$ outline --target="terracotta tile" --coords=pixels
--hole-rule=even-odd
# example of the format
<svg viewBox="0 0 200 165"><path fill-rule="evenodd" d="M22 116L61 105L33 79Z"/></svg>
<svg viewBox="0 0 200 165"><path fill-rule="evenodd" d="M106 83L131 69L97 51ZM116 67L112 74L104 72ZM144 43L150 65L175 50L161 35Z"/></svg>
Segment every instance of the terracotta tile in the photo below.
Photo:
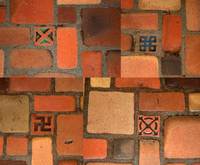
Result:
<svg viewBox="0 0 200 165"><path fill-rule="evenodd" d="M52 139L48 137L36 137L38 138L33 138L32 141L32 165L53 165L53 161L52 146Z"/></svg>
<svg viewBox="0 0 200 165"><path fill-rule="evenodd" d="M180 9L181 7L181 1L179 0L167 0L169 1L161 0L139 0L139 6L141 9L150 10L168 10L166 11L170 10L175 11Z"/></svg>
<svg viewBox="0 0 200 165"><path fill-rule="evenodd" d="M102 75L102 56L103 56L101 52L97 51L93 52L95 51L86 51L81 53L81 63L83 74L82 72L83 77L101 77Z"/></svg>
<svg viewBox="0 0 200 165"><path fill-rule="evenodd" d="M140 143L140 149L139 153L140 151L139 164L142 165L161 165L160 162L160 155L159 146L159 142L154 140L141 140Z"/></svg>
<svg viewBox="0 0 200 165"><path fill-rule="evenodd" d="M200 13L200 1L196 0L187 0L185 1L186 3L186 19L187 29L191 31L200 31L200 19L199 21Z"/></svg>
<svg viewBox="0 0 200 165"><path fill-rule="evenodd" d="M84 159L102 159L106 158L107 154L107 141L103 139L83 139L83 155Z"/></svg>
<svg viewBox="0 0 200 165"><path fill-rule="evenodd" d="M81 156L83 153L82 148L83 150L83 116L80 114L74 114L70 115L59 115L57 119L57 140L56 138L57 150L58 154L61 155L65 156L70 155ZM72 126L73 124L73 128Z"/></svg>
<svg viewBox="0 0 200 165"><path fill-rule="evenodd" d="M62 6L58 6L58 22L61 23L76 23L76 18L77 20L76 15L76 9L73 7Z"/></svg>
<svg viewBox="0 0 200 165"><path fill-rule="evenodd" d="M165 121L164 134L165 134L164 141L164 156L167 158L188 158L186 159L193 158L198 158L200 155L200 144L198 139L200 138L200 126L199 128L200 122L200 118L198 117L181 116L177 117L173 117L169 118Z"/></svg>
<svg viewBox="0 0 200 165"><path fill-rule="evenodd" d="M0 131L6 133L27 133L29 129L29 99L27 96L23 95L12 96L8 95L0 95L0 106L1 104L0 112L1 116L3 116L2 120L0 122ZM8 123L10 124L7 124Z"/></svg>
<svg viewBox="0 0 200 165"><path fill-rule="evenodd" d="M72 96L56 96L50 95L52 96L35 96L34 99L34 105L35 111L40 111L57 112L64 112L75 111L75 98Z"/></svg>
<svg viewBox="0 0 200 165"><path fill-rule="evenodd" d="M141 111L151 111L151 112L155 111L159 111L164 112L164 111L173 112L177 111L182 112L185 110L185 98L184 93L178 92L170 92L152 93L146 93L142 92L140 93L140 97L139 106ZM174 99L171 99L172 98Z"/></svg>
<svg viewBox="0 0 200 165"><path fill-rule="evenodd" d="M4 75L4 54L3 50L0 49L0 77L3 77Z"/></svg>
<svg viewBox="0 0 200 165"><path fill-rule="evenodd" d="M78 162L74 160L68 160L64 161L66 160L62 160L58 162L60 163L57 165L78 165Z"/></svg>
<svg viewBox="0 0 200 165"><path fill-rule="evenodd" d="M47 78L10 78L9 89L9 91L16 91L20 92L29 91L35 91L33 92L38 91L42 92L45 91L50 91L51 79Z"/></svg>
<svg viewBox="0 0 200 165"><path fill-rule="evenodd" d="M121 8L124 9L132 9L134 6L134 1L132 0L121 0Z"/></svg>
<svg viewBox="0 0 200 165"><path fill-rule="evenodd" d="M56 81L56 86L55 88L56 92L61 92L74 91L79 92L83 91L83 85L84 87L83 79L81 78L57 78Z"/></svg>
<svg viewBox="0 0 200 165"><path fill-rule="evenodd" d="M125 56L121 57L121 77L124 78L155 78L159 77L158 59L156 57L152 56L147 56L141 55L139 56Z"/></svg>
<svg viewBox="0 0 200 165"><path fill-rule="evenodd" d="M95 133L102 134L100 133L117 134L125 134L129 135L134 133L134 117L133 119L134 113L134 94L132 93L115 92L111 92L91 91L89 95L88 116L88 122L87 129L89 133Z"/></svg>
<svg viewBox="0 0 200 165"><path fill-rule="evenodd" d="M84 40L84 44L87 46L98 46L111 47L115 47L120 48L120 10L115 8L86 8L82 10L82 27Z"/></svg>
<svg viewBox="0 0 200 165"><path fill-rule="evenodd" d="M200 100L199 102L200 98L200 93L190 93L189 96L189 107L190 111L195 111L193 112L197 111L200 111Z"/></svg>
<svg viewBox="0 0 200 165"><path fill-rule="evenodd" d="M7 139L6 151L7 155L12 155L10 156L19 155L27 155L28 153L28 139L26 137L20 136L9 136Z"/></svg>
<svg viewBox="0 0 200 165"><path fill-rule="evenodd" d="M27 165L26 161L22 161L18 160L20 161L16 160L0 160L0 164L3 165Z"/></svg>
<svg viewBox="0 0 200 165"><path fill-rule="evenodd" d="M40 49L13 49L10 54L10 65L12 68L19 69L39 69L50 68L52 64L52 61L50 53L48 50Z"/></svg>
<svg viewBox="0 0 200 165"><path fill-rule="evenodd" d="M85 4L98 4L102 1L100 0L57 0L57 2L59 5L63 4L67 5L74 4L78 5Z"/></svg>
<svg viewBox="0 0 200 165"><path fill-rule="evenodd" d="M3 136L0 136L0 157L3 153L3 149L4 141Z"/></svg>
<svg viewBox="0 0 200 165"><path fill-rule="evenodd" d="M57 30L57 64L59 68L66 69L72 69L77 67L78 59L78 39L77 32L76 28L72 27L59 27Z"/></svg>
<svg viewBox="0 0 200 165"><path fill-rule="evenodd" d="M41 0L43 1L37 0L12 0L10 5L11 15L11 21L12 23L21 24L53 24L54 22L54 12L53 14L54 1L52 0Z"/></svg>
<svg viewBox="0 0 200 165"><path fill-rule="evenodd" d="M120 61L121 53L118 51L110 51L106 53L106 57L107 71L107 77L120 77L120 73L121 67Z"/></svg>
<svg viewBox="0 0 200 165"><path fill-rule="evenodd" d="M4 23L6 19L6 7L4 6L0 6L0 23Z"/></svg>
<svg viewBox="0 0 200 165"><path fill-rule="evenodd" d="M121 37L121 50L124 51L130 51L132 48L133 40L132 36L128 34L123 34L122 32Z"/></svg>

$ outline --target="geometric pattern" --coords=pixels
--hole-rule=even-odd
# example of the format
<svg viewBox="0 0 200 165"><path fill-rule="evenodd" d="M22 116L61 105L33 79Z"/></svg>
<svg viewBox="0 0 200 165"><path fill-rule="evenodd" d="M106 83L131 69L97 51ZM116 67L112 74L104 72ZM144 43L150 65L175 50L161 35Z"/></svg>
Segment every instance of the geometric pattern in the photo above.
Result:
<svg viewBox="0 0 200 165"><path fill-rule="evenodd" d="M144 136L159 137L160 135L160 116L148 116L140 115L138 118L138 133L140 136Z"/></svg>
<svg viewBox="0 0 200 165"><path fill-rule="evenodd" d="M156 47L157 37L155 36L140 36L140 51L144 52L148 51L151 52L155 52L156 51Z"/></svg>
<svg viewBox="0 0 200 165"><path fill-rule="evenodd" d="M52 46L54 44L55 34L55 28L51 27L37 27L35 28L34 37L34 45L37 46Z"/></svg>

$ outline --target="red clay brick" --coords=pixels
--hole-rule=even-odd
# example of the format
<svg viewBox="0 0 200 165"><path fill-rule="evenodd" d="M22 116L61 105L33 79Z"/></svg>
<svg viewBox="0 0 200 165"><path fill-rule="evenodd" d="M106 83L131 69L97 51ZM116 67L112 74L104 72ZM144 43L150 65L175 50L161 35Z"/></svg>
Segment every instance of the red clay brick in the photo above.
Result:
<svg viewBox="0 0 200 165"><path fill-rule="evenodd" d="M59 155L70 155L79 156L83 155L83 118L82 114L74 114L72 115L59 115L57 119L57 138L56 142L57 146L57 151Z"/></svg>
<svg viewBox="0 0 200 165"><path fill-rule="evenodd" d="M122 51L126 51L131 50L133 42L133 39L131 35L125 34L122 33L121 36L121 49Z"/></svg>
<svg viewBox="0 0 200 165"><path fill-rule="evenodd" d="M76 21L76 11L74 7L58 6L58 22L61 23L75 23Z"/></svg>
<svg viewBox="0 0 200 165"><path fill-rule="evenodd" d="M59 161L58 165L78 165L78 162L74 160L63 160Z"/></svg>
<svg viewBox="0 0 200 165"><path fill-rule="evenodd" d="M142 165L160 165L160 157L159 146L159 142L154 140L144 140L140 141L140 153L139 164Z"/></svg>
<svg viewBox="0 0 200 165"><path fill-rule="evenodd" d="M8 46L15 45L25 45L29 43L30 41L30 32L29 28L9 27L0 27L0 45L1 45L5 46L4 45Z"/></svg>
<svg viewBox="0 0 200 165"><path fill-rule="evenodd" d="M78 45L77 36L77 32L76 28L72 27L68 27L64 28L58 28L57 31L57 63L59 68L66 69L71 69L76 68L78 60Z"/></svg>
<svg viewBox="0 0 200 165"><path fill-rule="evenodd" d="M0 77L3 77L4 73L4 54L3 50L0 49Z"/></svg>
<svg viewBox="0 0 200 165"><path fill-rule="evenodd" d="M102 53L98 51L94 52L96 51L91 52L93 51L86 51L81 53L81 64L83 72L83 77L101 77L102 75Z"/></svg>
<svg viewBox="0 0 200 165"><path fill-rule="evenodd" d="M1 23L5 22L6 12L6 7L4 6L0 6L0 23Z"/></svg>
<svg viewBox="0 0 200 165"><path fill-rule="evenodd" d="M56 92L60 92L75 91L79 92L83 91L83 85L84 87L83 79L81 78L57 78L56 80L56 84L55 88Z"/></svg>
<svg viewBox="0 0 200 165"><path fill-rule="evenodd" d="M139 107L141 111L168 111L172 112L177 111L184 111L185 107L185 105L184 94L179 92L163 92L161 93L140 93L140 96Z"/></svg>
<svg viewBox="0 0 200 165"><path fill-rule="evenodd" d="M182 31L182 24L181 17L177 15L164 15L163 20L163 30L162 46L164 51L171 52L176 52L180 51L181 47Z"/></svg>
<svg viewBox="0 0 200 165"><path fill-rule="evenodd" d="M51 67L52 60L51 57L50 53L48 50L38 49L13 49L10 54L10 64L12 68L21 69L35 69L40 68L38 69L47 68Z"/></svg>
<svg viewBox="0 0 200 165"><path fill-rule="evenodd" d="M186 19L187 29L191 31L200 31L200 18L199 20L200 14L200 1L198 0L186 0Z"/></svg>
<svg viewBox="0 0 200 165"><path fill-rule="evenodd" d="M126 87L141 88L147 88L160 89L160 79L158 78L116 78L116 79L115 83L116 87Z"/></svg>
<svg viewBox="0 0 200 165"><path fill-rule="evenodd" d="M186 40L185 57L185 68L186 74L191 75L189 76L194 75L200 75L200 52L199 54L200 50L200 35L187 35Z"/></svg>
<svg viewBox="0 0 200 165"><path fill-rule="evenodd" d="M121 21L121 28L123 29L140 30L157 30L158 28L158 15L154 13L133 13L129 14L122 14Z"/></svg>
<svg viewBox="0 0 200 165"><path fill-rule="evenodd" d="M124 9L132 9L134 6L134 0L121 0L121 8Z"/></svg>
<svg viewBox="0 0 200 165"><path fill-rule="evenodd" d="M55 111L64 112L75 111L75 98L72 96L35 96L34 99L35 102L34 103L35 111L42 111L57 112Z"/></svg>
<svg viewBox="0 0 200 165"><path fill-rule="evenodd" d="M111 47L115 47L120 48L120 32L121 34L120 25L120 10L121 9L109 7L111 8L86 8L82 10L82 28L83 32L84 44L88 46L98 46Z"/></svg>
<svg viewBox="0 0 200 165"><path fill-rule="evenodd" d="M58 0L57 2L60 6L61 4L70 5L70 4L73 5L71 4L76 5L91 4L98 4L102 1L100 0Z"/></svg>
<svg viewBox="0 0 200 165"><path fill-rule="evenodd" d="M83 155L84 159L102 159L106 158L107 154L107 141L102 139L83 139Z"/></svg>
<svg viewBox="0 0 200 165"><path fill-rule="evenodd" d="M10 78L9 89L11 91L16 91L20 92L27 91L31 91L35 92L36 91L45 92L50 91L51 79L45 78Z"/></svg>
<svg viewBox="0 0 200 165"><path fill-rule="evenodd" d="M120 77L120 71L121 69L120 64L121 66L120 61L121 53L117 51L109 51L106 55L107 72L107 77Z"/></svg>
<svg viewBox="0 0 200 165"><path fill-rule="evenodd" d="M6 151L7 155L27 155L28 151L28 139L25 137L9 136L7 139Z"/></svg>
<svg viewBox="0 0 200 165"><path fill-rule="evenodd" d="M4 154L3 153L3 145L4 143L3 136L0 136L0 155Z"/></svg>
<svg viewBox="0 0 200 165"><path fill-rule="evenodd" d="M196 158L200 157L200 145L199 141L200 137L200 119L199 117L179 116L177 117L172 117L168 119L165 121L164 134L164 156L167 158L183 158L187 159L192 158Z"/></svg>
<svg viewBox="0 0 200 165"><path fill-rule="evenodd" d="M54 11L53 7L54 5L54 1L52 0L41 0L43 1L37 0L12 0L10 4L11 16L11 21L12 23L21 24L52 24L54 21Z"/></svg>
<svg viewBox="0 0 200 165"><path fill-rule="evenodd" d="M155 78L159 77L158 59L156 57L152 56L147 56L141 55L139 56L125 56L121 57L121 77L124 78Z"/></svg>
<svg viewBox="0 0 200 165"><path fill-rule="evenodd" d="M180 9L181 7L181 0L166 0L168 1L164 0L139 0L139 6L141 9L150 10L164 10L171 11L169 10L175 11Z"/></svg>

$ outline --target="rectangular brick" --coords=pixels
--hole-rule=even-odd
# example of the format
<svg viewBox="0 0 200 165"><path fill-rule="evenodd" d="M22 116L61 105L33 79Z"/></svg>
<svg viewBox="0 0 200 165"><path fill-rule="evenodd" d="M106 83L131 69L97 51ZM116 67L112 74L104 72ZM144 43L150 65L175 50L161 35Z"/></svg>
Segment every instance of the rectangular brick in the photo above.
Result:
<svg viewBox="0 0 200 165"><path fill-rule="evenodd" d="M200 111L200 93L190 93L189 96L189 107L190 111L195 111L193 112L197 111Z"/></svg>
<svg viewBox="0 0 200 165"><path fill-rule="evenodd" d="M110 51L108 52L107 52L106 56L107 72L107 77L120 77L120 73L121 67L120 61L121 53L117 51Z"/></svg>
<svg viewBox="0 0 200 165"><path fill-rule="evenodd" d="M1 23L5 22L6 14L6 7L4 6L0 6L0 23Z"/></svg>
<svg viewBox="0 0 200 165"><path fill-rule="evenodd" d="M9 89L11 91L16 91L21 92L28 91L37 92L35 91L45 92L50 91L51 79L47 78L10 78Z"/></svg>
<svg viewBox="0 0 200 165"><path fill-rule="evenodd" d="M163 92L161 93L140 93L139 107L141 111L170 111L168 112L180 111L178 112L184 111L185 107L185 101L184 94L180 92Z"/></svg>
<svg viewBox="0 0 200 165"><path fill-rule="evenodd" d="M71 69L76 68L78 61L78 39L77 32L76 28L72 27L61 28L61 27L57 29L57 64L59 68L66 69Z"/></svg>
<svg viewBox="0 0 200 165"><path fill-rule="evenodd" d="M163 35L162 42L162 46L164 51L173 52L179 52L181 48L182 38L182 23L181 16L175 15L164 15L163 18L163 24L162 37ZM172 29L174 30L171 30Z"/></svg>
<svg viewBox="0 0 200 165"><path fill-rule="evenodd" d="M121 28L123 29L140 30L157 30L158 28L158 15L154 13L133 13L129 14L122 14L121 19Z"/></svg>
<svg viewBox="0 0 200 165"><path fill-rule="evenodd" d="M50 68L52 64L52 59L49 51L48 50L40 49L13 49L10 54L10 65L12 68L19 69L39 69Z"/></svg>
<svg viewBox="0 0 200 165"><path fill-rule="evenodd" d="M64 112L75 111L75 98L72 96L35 96L34 99L34 103L35 111L40 111L57 112Z"/></svg>
<svg viewBox="0 0 200 165"><path fill-rule="evenodd" d="M13 27L0 27L0 45L3 46L20 45L25 45L29 44L30 40L30 30L29 28Z"/></svg>
<svg viewBox="0 0 200 165"><path fill-rule="evenodd" d="M4 75L4 54L3 50L0 49L0 77L3 77Z"/></svg>
<svg viewBox="0 0 200 165"><path fill-rule="evenodd" d="M141 140L140 143L140 151L139 164L142 165L160 165L160 155L159 146L159 142L154 140Z"/></svg>
<svg viewBox="0 0 200 165"><path fill-rule="evenodd" d="M3 149L4 141L3 136L0 136L0 157L3 153Z"/></svg>
<svg viewBox="0 0 200 165"><path fill-rule="evenodd" d="M97 4L101 3L101 0L57 0L57 2L60 6L61 4L66 5L75 5L90 4Z"/></svg>
<svg viewBox="0 0 200 165"><path fill-rule="evenodd" d="M102 159L106 158L107 154L107 141L103 139L83 139L83 155L84 159Z"/></svg>

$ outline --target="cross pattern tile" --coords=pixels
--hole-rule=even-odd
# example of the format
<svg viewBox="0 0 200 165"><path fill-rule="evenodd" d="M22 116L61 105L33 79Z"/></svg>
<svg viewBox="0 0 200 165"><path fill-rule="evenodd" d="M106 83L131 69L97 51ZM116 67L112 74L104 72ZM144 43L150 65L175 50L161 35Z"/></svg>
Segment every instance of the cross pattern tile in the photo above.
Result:
<svg viewBox="0 0 200 165"><path fill-rule="evenodd" d="M148 136L159 137L160 135L160 117L158 116L146 116L140 115L138 118L138 134L141 136Z"/></svg>
<svg viewBox="0 0 200 165"><path fill-rule="evenodd" d="M140 44L140 51L145 52L149 51L150 52L155 52L157 49L157 44L156 46L157 42L157 37L155 36L140 36L140 42L139 40Z"/></svg>

